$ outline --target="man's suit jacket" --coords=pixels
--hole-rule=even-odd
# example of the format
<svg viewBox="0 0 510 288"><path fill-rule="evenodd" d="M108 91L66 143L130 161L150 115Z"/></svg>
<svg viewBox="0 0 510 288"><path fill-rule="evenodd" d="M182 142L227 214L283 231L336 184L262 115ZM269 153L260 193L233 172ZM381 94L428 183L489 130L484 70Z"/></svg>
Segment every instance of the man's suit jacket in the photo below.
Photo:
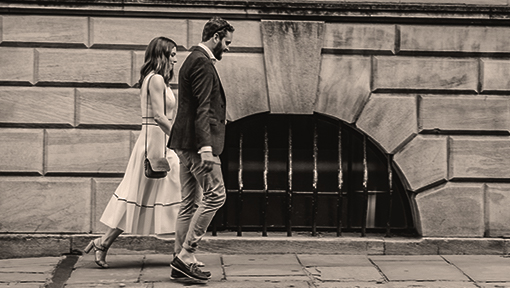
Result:
<svg viewBox="0 0 510 288"><path fill-rule="evenodd" d="M169 140L168 147L172 149L182 149L199 151L197 150L204 146L212 146L214 155L220 155L223 151L225 136L226 103L224 91L219 77L212 61L205 50L200 47L196 47L186 59L182 65L179 72L178 95L178 104L177 113Z"/></svg>

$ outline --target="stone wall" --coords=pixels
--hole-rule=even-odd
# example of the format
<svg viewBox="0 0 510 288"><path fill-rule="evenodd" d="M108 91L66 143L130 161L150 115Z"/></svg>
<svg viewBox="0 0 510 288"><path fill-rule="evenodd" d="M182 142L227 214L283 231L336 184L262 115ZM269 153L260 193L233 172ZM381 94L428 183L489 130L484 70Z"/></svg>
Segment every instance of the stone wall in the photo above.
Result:
<svg viewBox="0 0 510 288"><path fill-rule="evenodd" d="M448 1L457 4L485 4L476 15L466 16L467 6L438 17L438 21L411 18L418 10L407 13L403 6L383 21L357 15L356 9L345 14L356 15L355 21L347 21L339 15L306 17L286 10L281 17L268 16L275 11L256 13L230 6L215 8L189 5L182 9L163 7L164 14L146 14L155 7L129 7L131 13L124 13L128 7L111 5L106 8L111 14L100 12L96 4L79 8L28 3L21 5L5 4L0 11L0 155L0 233L97 233L105 230L98 221L106 202L120 181L141 124L138 90L133 86L137 81L145 47L152 38L161 35L173 38L179 45L177 71L191 47L199 43L202 26L212 13L222 13L236 28L231 50L217 66L228 97L228 117L233 121L262 112L300 114L323 113L354 125L364 132L386 152L394 155L394 164L411 192L416 224L422 236L461 237L498 237L510 235L510 137L509 101L510 91L510 24L504 21L507 10L500 10L501 22L493 22L493 15L481 13L494 6L508 6L507 0L487 1ZM414 1L376 1L381 2L418 2ZM171 86L177 94L175 80Z"/></svg>

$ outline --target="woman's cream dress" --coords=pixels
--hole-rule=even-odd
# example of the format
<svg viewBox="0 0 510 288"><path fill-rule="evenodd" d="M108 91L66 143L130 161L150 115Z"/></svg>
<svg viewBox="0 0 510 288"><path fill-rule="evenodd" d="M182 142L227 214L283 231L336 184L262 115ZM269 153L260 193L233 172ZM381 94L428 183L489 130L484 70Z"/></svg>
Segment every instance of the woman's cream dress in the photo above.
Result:
<svg viewBox="0 0 510 288"><path fill-rule="evenodd" d="M148 106L148 118L144 118L147 112L147 81L153 74L149 74L145 79L141 87L142 129L131 154L124 177L113 195L104 211L100 221L112 228L118 228L127 233L144 235L155 234L167 234L175 232L175 223L181 200L181 194L179 176L179 161L177 155L171 150L166 147L168 137L154 122L150 99ZM147 178L144 173L144 160L146 131L149 157L164 157L164 148L171 168L166 178L154 179ZM176 101L171 89L167 87L166 94L167 118L173 119L175 112Z"/></svg>

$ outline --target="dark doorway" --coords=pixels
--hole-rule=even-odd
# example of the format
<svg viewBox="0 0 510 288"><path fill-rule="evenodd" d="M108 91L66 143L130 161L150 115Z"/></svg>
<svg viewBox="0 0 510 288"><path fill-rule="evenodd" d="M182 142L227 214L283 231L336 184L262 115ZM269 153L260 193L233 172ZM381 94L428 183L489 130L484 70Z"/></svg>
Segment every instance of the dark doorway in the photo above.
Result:
<svg viewBox="0 0 510 288"><path fill-rule="evenodd" d="M242 119L227 125L226 147L221 157L227 192L227 202L217 214L212 226L213 233L219 230L234 230L241 236L243 231L259 231L264 235L271 231L286 231L289 237L293 231L309 231L313 236L320 232L335 232L339 236L344 232L359 232L363 237L367 233L406 234L415 232L408 194L392 167L392 156L385 154L364 135L346 123L323 115L283 115L259 114Z"/></svg>

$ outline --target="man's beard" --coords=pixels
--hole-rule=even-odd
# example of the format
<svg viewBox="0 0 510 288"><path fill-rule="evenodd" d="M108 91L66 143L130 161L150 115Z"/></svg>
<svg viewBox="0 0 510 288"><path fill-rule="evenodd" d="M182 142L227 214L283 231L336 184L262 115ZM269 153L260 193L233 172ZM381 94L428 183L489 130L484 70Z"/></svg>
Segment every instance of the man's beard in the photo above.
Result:
<svg viewBox="0 0 510 288"><path fill-rule="evenodd" d="M222 58L223 51L221 43L221 41L217 43L217 44L213 49L213 54L217 60L221 60Z"/></svg>

